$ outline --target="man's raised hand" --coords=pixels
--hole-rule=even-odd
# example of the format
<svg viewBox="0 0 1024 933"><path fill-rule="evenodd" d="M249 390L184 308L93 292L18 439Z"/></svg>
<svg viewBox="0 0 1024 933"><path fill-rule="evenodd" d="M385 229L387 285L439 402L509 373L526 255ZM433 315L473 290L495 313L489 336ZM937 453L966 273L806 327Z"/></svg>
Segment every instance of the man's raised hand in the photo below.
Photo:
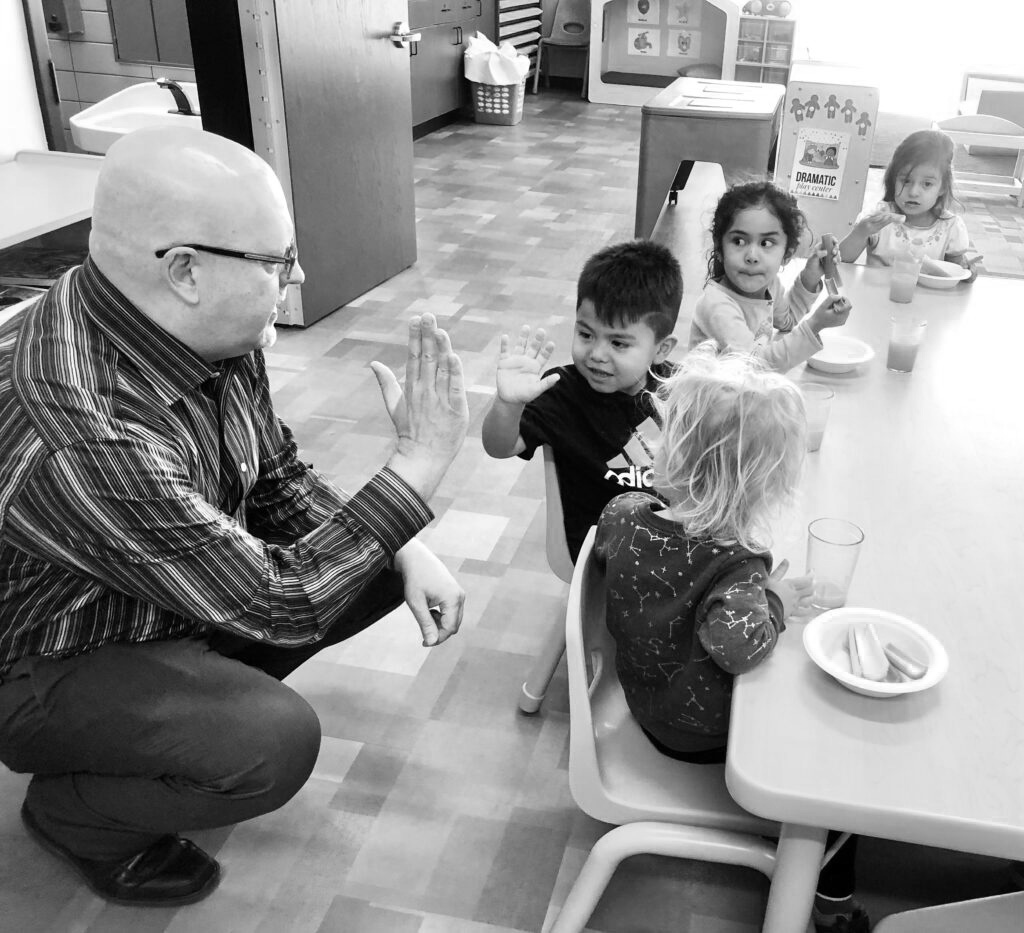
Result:
<svg viewBox="0 0 1024 933"><path fill-rule="evenodd" d="M448 334L438 327L434 315L424 314L410 319L404 392L394 374L386 365L375 361L370 364L378 381L388 413L395 427L398 444L389 466L412 486L425 499L432 495L464 441L468 425L468 405L464 385L461 361L452 348Z"/></svg>

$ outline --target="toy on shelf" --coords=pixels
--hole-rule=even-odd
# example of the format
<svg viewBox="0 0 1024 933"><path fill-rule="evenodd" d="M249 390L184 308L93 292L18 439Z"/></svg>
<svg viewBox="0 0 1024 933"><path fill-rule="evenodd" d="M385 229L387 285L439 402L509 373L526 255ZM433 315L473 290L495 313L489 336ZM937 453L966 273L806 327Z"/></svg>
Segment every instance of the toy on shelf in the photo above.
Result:
<svg viewBox="0 0 1024 933"><path fill-rule="evenodd" d="M792 4L786 0L782 0L778 3L773 0L749 0L742 8L741 12L748 15L761 15L774 16L782 18L787 17L792 9Z"/></svg>

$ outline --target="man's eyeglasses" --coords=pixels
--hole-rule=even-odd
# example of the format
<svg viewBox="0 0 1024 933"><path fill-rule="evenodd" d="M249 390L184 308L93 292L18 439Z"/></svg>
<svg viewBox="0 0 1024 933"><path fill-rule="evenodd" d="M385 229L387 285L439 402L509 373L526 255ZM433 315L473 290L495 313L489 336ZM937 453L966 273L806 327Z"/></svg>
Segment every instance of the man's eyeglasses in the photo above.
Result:
<svg viewBox="0 0 1024 933"><path fill-rule="evenodd" d="M295 243L290 245L283 256L242 251L191 243L187 243L156 250L154 256L160 260L172 249L180 247L203 251L208 253L258 262L279 264L283 266L283 272L286 278L291 276L292 271L297 261L297 248Z"/></svg>

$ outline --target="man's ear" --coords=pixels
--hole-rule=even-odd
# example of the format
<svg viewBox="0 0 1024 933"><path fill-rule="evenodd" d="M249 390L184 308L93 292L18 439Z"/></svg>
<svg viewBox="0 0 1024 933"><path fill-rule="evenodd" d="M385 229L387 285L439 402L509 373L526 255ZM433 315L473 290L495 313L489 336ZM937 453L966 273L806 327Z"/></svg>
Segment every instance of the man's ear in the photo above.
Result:
<svg viewBox="0 0 1024 933"><path fill-rule="evenodd" d="M174 251L170 256L165 258L164 275L166 282L179 299L188 304L194 305L199 303L199 261L196 251L186 248L181 248Z"/></svg>
<svg viewBox="0 0 1024 933"><path fill-rule="evenodd" d="M678 341L674 335L669 335L659 343L653 362L659 364L665 361L676 346Z"/></svg>

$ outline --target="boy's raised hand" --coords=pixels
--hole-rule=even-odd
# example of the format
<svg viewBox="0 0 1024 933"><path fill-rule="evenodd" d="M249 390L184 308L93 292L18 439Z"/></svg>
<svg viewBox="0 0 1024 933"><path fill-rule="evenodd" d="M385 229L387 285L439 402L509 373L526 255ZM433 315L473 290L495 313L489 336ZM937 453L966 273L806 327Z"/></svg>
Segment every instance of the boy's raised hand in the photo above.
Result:
<svg viewBox="0 0 1024 933"><path fill-rule="evenodd" d="M508 335L501 336L496 382L498 398L503 402L525 404L535 399L557 382L560 377L556 374L541 378L555 347L554 342L546 340L546 333L542 328L531 334L531 327L523 325L516 343L512 348Z"/></svg>

